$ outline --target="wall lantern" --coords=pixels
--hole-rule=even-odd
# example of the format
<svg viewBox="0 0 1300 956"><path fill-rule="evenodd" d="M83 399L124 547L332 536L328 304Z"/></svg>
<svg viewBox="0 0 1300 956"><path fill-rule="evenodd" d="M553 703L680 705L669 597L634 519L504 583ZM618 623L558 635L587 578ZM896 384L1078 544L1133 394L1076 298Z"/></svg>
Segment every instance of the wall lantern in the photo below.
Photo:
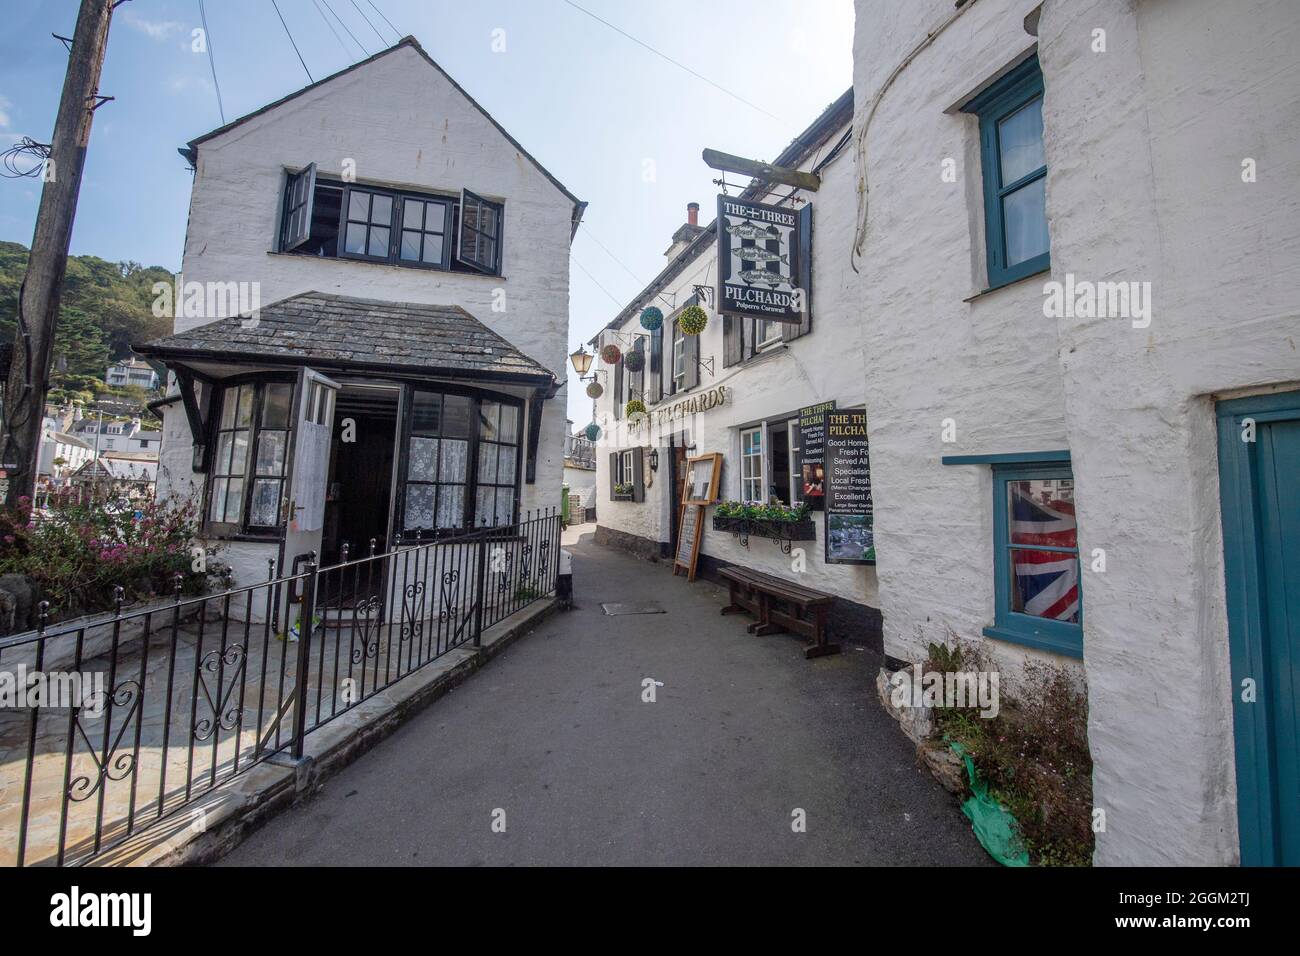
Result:
<svg viewBox="0 0 1300 956"><path fill-rule="evenodd" d="M585 351L584 347L580 345L579 349L570 355L570 360L575 370L579 376L585 376L590 368L593 356Z"/></svg>
<svg viewBox="0 0 1300 956"><path fill-rule="evenodd" d="M659 460L659 455L656 447L649 452L649 464L652 472L657 472Z"/></svg>

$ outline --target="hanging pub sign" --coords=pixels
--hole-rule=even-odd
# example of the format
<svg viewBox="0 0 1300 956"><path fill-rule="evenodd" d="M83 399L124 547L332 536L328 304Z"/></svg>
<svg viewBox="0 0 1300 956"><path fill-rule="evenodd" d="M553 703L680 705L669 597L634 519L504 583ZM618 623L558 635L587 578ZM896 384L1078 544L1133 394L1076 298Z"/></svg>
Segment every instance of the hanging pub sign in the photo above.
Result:
<svg viewBox="0 0 1300 956"><path fill-rule="evenodd" d="M835 410L835 402L831 401L799 409L798 415L799 471L801 479L801 500L807 501L814 510L821 508L825 494L825 447L827 414Z"/></svg>
<svg viewBox="0 0 1300 956"><path fill-rule="evenodd" d="M825 563L876 564L869 455L865 412L861 410L829 411L826 416L825 457L826 483L825 512Z"/></svg>
<svg viewBox="0 0 1300 956"><path fill-rule="evenodd" d="M719 195L717 216L718 268L717 312L799 324L810 308L812 211L809 203L798 210Z"/></svg>

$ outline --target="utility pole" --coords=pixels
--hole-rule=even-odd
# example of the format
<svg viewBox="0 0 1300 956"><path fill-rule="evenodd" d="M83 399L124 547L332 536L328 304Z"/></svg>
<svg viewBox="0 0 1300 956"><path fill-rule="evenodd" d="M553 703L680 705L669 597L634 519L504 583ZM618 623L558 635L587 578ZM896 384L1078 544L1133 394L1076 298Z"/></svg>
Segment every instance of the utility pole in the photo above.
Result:
<svg viewBox="0 0 1300 956"><path fill-rule="evenodd" d="M112 11L120 0L82 0L72 41L27 268L19 294L18 328L4 400L4 417L8 434L0 448L0 472L5 476L4 506L15 510L19 497L34 495L42 423L54 337L71 234L94 112L105 99L97 94L105 53Z"/></svg>

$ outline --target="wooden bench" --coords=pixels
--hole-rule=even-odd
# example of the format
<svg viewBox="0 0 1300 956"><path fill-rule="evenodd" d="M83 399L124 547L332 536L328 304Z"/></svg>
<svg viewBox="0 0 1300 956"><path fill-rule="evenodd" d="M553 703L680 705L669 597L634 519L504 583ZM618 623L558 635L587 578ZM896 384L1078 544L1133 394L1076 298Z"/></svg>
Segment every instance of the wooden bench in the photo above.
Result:
<svg viewBox="0 0 1300 956"><path fill-rule="evenodd" d="M748 625L747 630L759 635L791 631L809 638L811 642L804 650L807 659L840 653L841 645L828 641L826 619L832 599L831 595L787 581L776 576L731 565L718 572L728 582L730 603L721 610L722 615L746 610L755 616L756 621Z"/></svg>

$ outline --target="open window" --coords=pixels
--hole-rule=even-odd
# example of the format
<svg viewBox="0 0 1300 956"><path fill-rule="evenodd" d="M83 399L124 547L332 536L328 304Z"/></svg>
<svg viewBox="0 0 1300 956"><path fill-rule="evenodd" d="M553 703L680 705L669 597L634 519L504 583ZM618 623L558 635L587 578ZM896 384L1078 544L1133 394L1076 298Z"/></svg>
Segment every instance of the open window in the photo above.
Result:
<svg viewBox="0 0 1300 956"><path fill-rule="evenodd" d="M317 165L313 162L300 172L287 175L280 247L281 251L292 251L304 245L310 239L316 183Z"/></svg>
<svg viewBox="0 0 1300 956"><path fill-rule="evenodd" d="M476 271L494 275L500 274L503 205L492 202L466 189L462 189L457 254L456 261Z"/></svg>

